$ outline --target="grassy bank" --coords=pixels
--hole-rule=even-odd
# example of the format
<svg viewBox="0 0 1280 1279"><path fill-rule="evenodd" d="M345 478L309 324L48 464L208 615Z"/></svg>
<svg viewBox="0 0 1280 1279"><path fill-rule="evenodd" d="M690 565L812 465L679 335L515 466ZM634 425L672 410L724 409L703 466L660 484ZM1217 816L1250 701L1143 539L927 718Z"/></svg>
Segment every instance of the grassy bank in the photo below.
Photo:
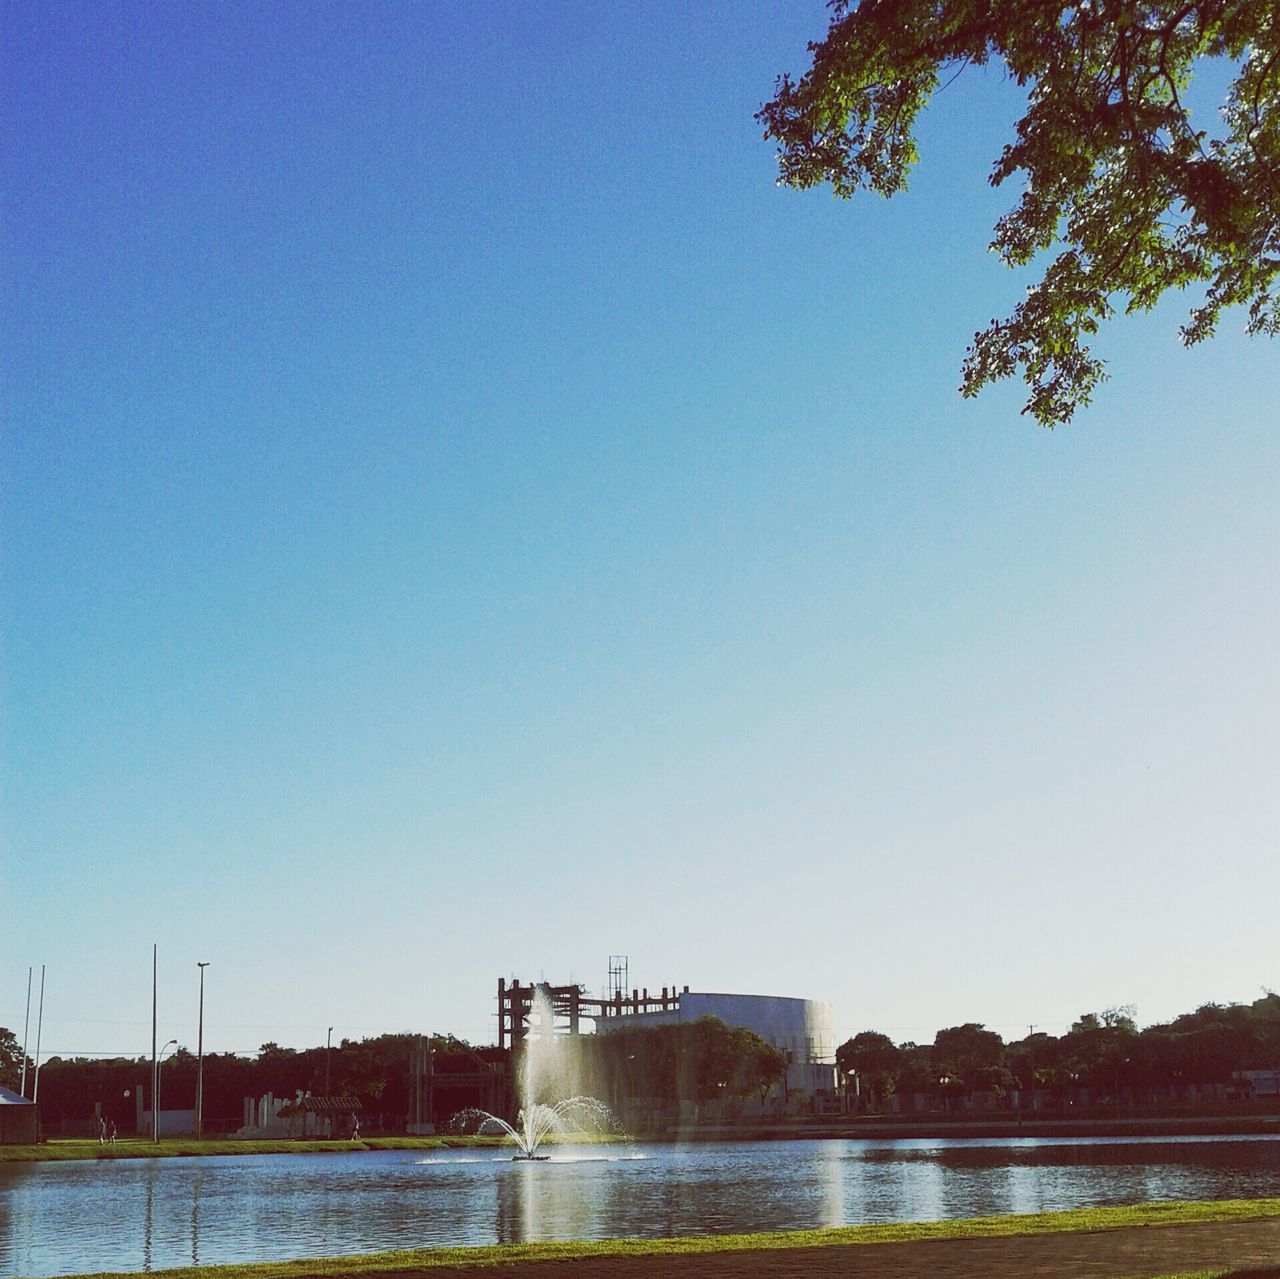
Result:
<svg viewBox="0 0 1280 1279"><path fill-rule="evenodd" d="M813 1117L784 1121L674 1124L655 1132L638 1133L646 1140L710 1141L824 1139L984 1138L1147 1137L1280 1135L1280 1112L1260 1112L1250 1115L1176 1116L1145 1118L1029 1118L1019 1121L1016 1116L932 1116L831 1118Z"/></svg>
<svg viewBox="0 0 1280 1279"><path fill-rule="evenodd" d="M654 1240L625 1239L596 1242L543 1243L484 1247L418 1249L325 1259L153 1271L153 1279L299 1279L320 1274L339 1277L420 1272L442 1267L495 1267L527 1262L706 1256L734 1253L925 1241L1111 1231L1127 1228L1209 1223L1232 1223L1280 1217L1280 1199L1149 1204L921 1223L905 1223L754 1234L714 1235ZM1177 1279L1225 1275L1226 1270L1183 1272Z"/></svg>
<svg viewBox="0 0 1280 1279"><path fill-rule="evenodd" d="M260 1154L350 1153L383 1149L441 1149L483 1147L500 1147L510 1143L499 1137L472 1137L434 1136L374 1138L358 1140L302 1140L164 1139L157 1143L134 1139L121 1139L114 1145L102 1145L95 1139L57 1139L35 1145L0 1146L0 1163L100 1159L123 1159ZM547 1144L554 1144L553 1137L548 1137Z"/></svg>
<svg viewBox="0 0 1280 1279"><path fill-rule="evenodd" d="M1212 1269L1181 1272L1152 1277L1154 1279L1280 1279L1280 1267L1269 1267L1261 1269L1251 1267L1243 1270L1233 1270Z"/></svg>
<svg viewBox="0 0 1280 1279"><path fill-rule="evenodd" d="M1263 1269L1251 1268L1244 1270L1223 1270L1217 1269L1182 1272L1153 1277L1156 1279L1280 1279L1280 1267L1268 1267Z"/></svg>

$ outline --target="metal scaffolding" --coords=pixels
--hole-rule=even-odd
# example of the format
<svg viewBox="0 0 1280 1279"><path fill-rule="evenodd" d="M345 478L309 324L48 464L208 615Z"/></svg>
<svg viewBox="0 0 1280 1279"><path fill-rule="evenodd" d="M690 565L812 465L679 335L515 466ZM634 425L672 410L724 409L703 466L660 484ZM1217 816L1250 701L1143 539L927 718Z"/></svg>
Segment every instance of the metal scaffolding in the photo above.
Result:
<svg viewBox="0 0 1280 1279"><path fill-rule="evenodd" d="M621 973L626 973L626 957L612 956L610 963L611 985L609 994L600 998L590 997L582 985L554 985L544 982L523 984L518 977L497 979L498 1045L500 1049L513 1048L524 1039L528 1031L528 1021L536 994L542 993L548 1000L555 1022L555 1033L580 1034L582 1018L597 1021L643 1013L678 1010L681 993L687 993L690 988L686 984L681 992L674 984L651 996L647 988L634 988L629 992L613 983L614 959L622 959Z"/></svg>

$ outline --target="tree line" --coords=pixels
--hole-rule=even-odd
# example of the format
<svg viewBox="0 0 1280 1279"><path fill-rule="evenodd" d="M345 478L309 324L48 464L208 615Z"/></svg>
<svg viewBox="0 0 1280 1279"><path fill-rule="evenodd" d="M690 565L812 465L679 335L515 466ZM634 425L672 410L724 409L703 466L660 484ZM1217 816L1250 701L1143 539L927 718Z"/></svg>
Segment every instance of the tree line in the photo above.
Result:
<svg viewBox="0 0 1280 1279"><path fill-rule="evenodd" d="M204 1114L206 1132L234 1130L242 1120L244 1098L270 1094L290 1099L300 1092L357 1098L364 1114L380 1115L389 1127L403 1121L412 1111L414 1051L425 1043L432 1049L437 1121L475 1100L449 1087L448 1076L505 1067L507 1054L493 1047L476 1048L453 1036L422 1037L404 1032L297 1050L268 1041L253 1058L228 1053L204 1055ZM709 1019L579 1038L580 1074L589 1090L616 1101L637 1097L665 1103L765 1096L785 1072L786 1056L756 1034ZM150 1100L151 1062L149 1057L100 1059L53 1057L42 1063L40 1081L41 1120L46 1131L56 1131L64 1120L79 1123L100 1112L128 1132L134 1125L139 1087ZM161 1072L161 1109L191 1109L194 1104L198 1058L184 1046L163 1060ZM22 1051L12 1032L0 1027L0 1085L18 1089ZM26 1095L32 1093L30 1058Z"/></svg>
<svg viewBox="0 0 1280 1279"><path fill-rule="evenodd" d="M1060 1037L1037 1030L1011 1042L978 1022L940 1029L931 1044L898 1043L875 1029L863 1031L839 1046L836 1065L868 1108L884 1108L894 1096L923 1095L930 1106L971 1103L980 1093L988 1104L1011 1104L1014 1096L1034 1092L1046 1104L1119 1097L1152 1104L1178 1100L1204 1086L1248 1092L1237 1076L1242 1070L1280 1071L1280 995L1271 992L1250 1004L1211 1004L1139 1031L1131 1007L1084 1014ZM785 1076L786 1055L752 1032L705 1017L697 1021L647 1027L623 1027L580 1039L582 1076L590 1090L609 1101L641 1099L663 1104L768 1096ZM239 1126L245 1097L292 1097L299 1092L357 1097L364 1110L395 1120L409 1115L414 1084L412 1056L422 1037L404 1032L297 1050L266 1042L255 1057L206 1053L204 1071L206 1129L214 1132ZM150 1058L49 1058L41 1067L40 1100L45 1131L94 1115L97 1104L126 1131L134 1124L137 1087L150 1088ZM477 1048L451 1037L430 1037L439 1104L448 1105L447 1074L503 1067L507 1056L495 1048ZM182 1046L162 1064L161 1108L188 1109L195 1103L196 1056ZM22 1050L12 1032L0 1026L0 1084L17 1090Z"/></svg>
<svg viewBox="0 0 1280 1279"><path fill-rule="evenodd" d="M746 1098L754 1095L764 1099L785 1074L787 1059L782 1051L749 1029L729 1027L717 1017L705 1016L691 1022L677 1022L647 1027L628 1027L624 1017L620 1027L582 1039L588 1073L602 1093L615 1101L638 1099L665 1104Z"/></svg>
<svg viewBox="0 0 1280 1279"><path fill-rule="evenodd" d="M452 1036L423 1037L409 1033L396 1033L297 1050L268 1041L253 1058L229 1053L205 1054L203 1076L205 1130L222 1132L240 1126L245 1098L270 1094L290 1099L300 1092L358 1098L364 1111L402 1118L409 1114L412 1087L412 1053L421 1042L431 1044L436 1072L473 1071L502 1057L495 1048L476 1049ZM151 1083L151 1057L97 1059L52 1057L41 1064L39 1099L44 1130L54 1132L62 1120L81 1121L93 1114L100 1103L103 1115L127 1132L135 1123L137 1088L146 1089L148 1108ZM161 1072L161 1109L191 1109L195 1103L197 1055L181 1046L163 1061ZM0 1084L16 1090L20 1079L21 1049L12 1033L0 1026ZM33 1063L28 1059L27 1096L31 1096Z"/></svg>
<svg viewBox="0 0 1280 1279"><path fill-rule="evenodd" d="M882 1108L896 1095L921 1094L938 1103L972 1101L977 1093L998 1105L1016 1091L1060 1102L1087 1093L1094 1102L1121 1096L1152 1104L1179 1100L1206 1086L1249 1092L1238 1072L1280 1070L1280 995L1271 992L1250 1004L1206 1004L1171 1021L1138 1029L1129 1005L1082 1015L1061 1037L1033 1030L1024 1037L1009 1042L979 1022L939 1029L932 1044L894 1043L888 1035L872 1030L862 1031L837 1049L838 1069L852 1080L865 1105Z"/></svg>

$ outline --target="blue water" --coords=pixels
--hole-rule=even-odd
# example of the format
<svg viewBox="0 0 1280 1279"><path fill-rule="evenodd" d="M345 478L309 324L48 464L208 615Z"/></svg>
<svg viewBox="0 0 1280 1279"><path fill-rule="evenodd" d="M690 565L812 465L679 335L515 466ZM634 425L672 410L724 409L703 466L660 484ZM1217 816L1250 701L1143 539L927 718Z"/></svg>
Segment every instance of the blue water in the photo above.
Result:
<svg viewBox="0 0 1280 1279"><path fill-rule="evenodd" d="M872 1222L936 1219L1159 1200L1280 1196L1280 1138L1247 1138L830 1140L667 1146L558 1148L547 1163L515 1163L499 1151L412 1151L0 1165L0 1276L28 1279L96 1270L140 1272L168 1267L350 1254L405 1247L791 1229Z"/></svg>

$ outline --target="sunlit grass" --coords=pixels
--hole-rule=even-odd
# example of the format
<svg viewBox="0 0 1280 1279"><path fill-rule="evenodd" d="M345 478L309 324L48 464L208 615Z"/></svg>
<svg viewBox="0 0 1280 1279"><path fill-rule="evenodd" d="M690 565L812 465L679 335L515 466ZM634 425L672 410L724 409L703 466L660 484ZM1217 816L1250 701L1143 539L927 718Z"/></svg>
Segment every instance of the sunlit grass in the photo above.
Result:
<svg viewBox="0 0 1280 1279"><path fill-rule="evenodd" d="M1234 1270L1212 1269L1173 1273L1151 1277L1151 1279L1280 1279L1280 1267L1272 1267L1235 1269Z"/></svg>

